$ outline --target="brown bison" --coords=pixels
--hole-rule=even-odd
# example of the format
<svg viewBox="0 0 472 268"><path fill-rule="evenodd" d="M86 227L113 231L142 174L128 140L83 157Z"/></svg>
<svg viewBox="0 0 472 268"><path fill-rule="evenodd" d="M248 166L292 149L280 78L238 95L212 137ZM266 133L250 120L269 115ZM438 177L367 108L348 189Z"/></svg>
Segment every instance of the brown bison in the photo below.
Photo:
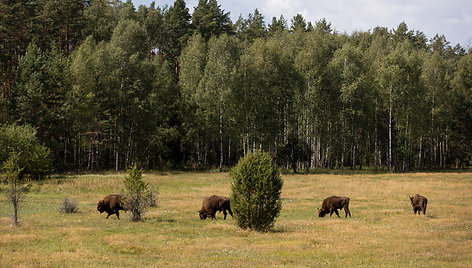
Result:
<svg viewBox="0 0 472 268"><path fill-rule="evenodd" d="M318 216L320 217L324 217L329 211L331 217L334 211L338 217L340 217L338 213L337 209L341 209L344 208L346 214L345 217L347 217L348 213L351 218L351 214L349 208L349 203L350 199L348 197L338 196L331 196L323 200L321 209L318 209Z"/></svg>
<svg viewBox="0 0 472 268"><path fill-rule="evenodd" d="M415 196L409 196L413 210L416 215L417 211L419 216L422 211L424 215L426 213L427 203L427 198L418 194L413 195Z"/></svg>
<svg viewBox="0 0 472 268"><path fill-rule="evenodd" d="M107 212L108 214L106 218L107 218L107 220L110 215L116 214L116 215L119 220L119 210L126 210L122 207L121 200L121 195L117 194L112 194L106 196L101 200L98 202L97 209L100 213Z"/></svg>
<svg viewBox="0 0 472 268"><path fill-rule="evenodd" d="M230 200L228 197L213 195L205 198L202 203L202 208L198 211L199 213L200 219L205 219L208 217L213 218L211 219L216 219L215 215L217 211L223 211L225 221L227 214L227 210L233 218L233 214L230 207Z"/></svg>

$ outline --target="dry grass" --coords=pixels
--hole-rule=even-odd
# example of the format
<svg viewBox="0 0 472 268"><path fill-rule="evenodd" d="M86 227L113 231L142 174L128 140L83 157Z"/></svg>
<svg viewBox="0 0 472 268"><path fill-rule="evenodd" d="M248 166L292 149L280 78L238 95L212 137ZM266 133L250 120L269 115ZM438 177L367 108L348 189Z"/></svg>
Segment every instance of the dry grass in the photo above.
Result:
<svg viewBox="0 0 472 268"><path fill-rule="evenodd" d="M145 215L145 221L136 223L128 221L129 213L123 213L119 222L114 215L107 219L96 211L96 202L106 194L120 192L125 173L58 177L42 183L34 184L20 210L20 228L10 227L10 204L0 201L0 266L37 267L63 266L82 267L130 266L139 267L227 266L231 267L250 266L414 266L472 267L472 173L436 173L361 175L284 175L283 208L272 233L260 233L237 229L231 217L224 221L221 214L217 214L218 221L200 221L197 212L204 197L213 194L230 195L230 180L227 173L160 173L144 174L144 180L159 188L158 207L149 209ZM315 212L324 198L331 195L350 196L352 218L334 217L317 218ZM407 196L418 193L428 197L427 216L414 216ZM72 197L79 202L79 212L75 214L63 214L56 211L57 204L67 196Z"/></svg>

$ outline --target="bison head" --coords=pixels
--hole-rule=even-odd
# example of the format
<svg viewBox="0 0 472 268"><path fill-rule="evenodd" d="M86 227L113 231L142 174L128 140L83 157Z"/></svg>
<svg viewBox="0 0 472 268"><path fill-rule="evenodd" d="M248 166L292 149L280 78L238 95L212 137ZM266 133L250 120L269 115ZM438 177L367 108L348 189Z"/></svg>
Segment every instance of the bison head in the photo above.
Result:
<svg viewBox="0 0 472 268"><path fill-rule="evenodd" d="M105 207L103 202L101 201L99 201L97 205L97 210L101 213L103 213L105 211Z"/></svg>
<svg viewBox="0 0 472 268"><path fill-rule="evenodd" d="M197 211L199 212L199 216L201 220L203 220L207 218L207 214L201 211L201 210Z"/></svg>
<svg viewBox="0 0 472 268"><path fill-rule="evenodd" d="M320 217L324 217L326 213L324 209L318 209L318 216Z"/></svg>

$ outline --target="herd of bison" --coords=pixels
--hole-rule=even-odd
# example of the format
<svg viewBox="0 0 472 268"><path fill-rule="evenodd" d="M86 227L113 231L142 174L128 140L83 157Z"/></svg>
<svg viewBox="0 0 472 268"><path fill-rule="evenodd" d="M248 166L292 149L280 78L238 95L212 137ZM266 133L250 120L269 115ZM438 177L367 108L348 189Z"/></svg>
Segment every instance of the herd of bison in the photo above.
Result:
<svg viewBox="0 0 472 268"><path fill-rule="evenodd" d="M230 205L230 200L228 197L214 195L205 198L202 203L202 208L198 211L200 219L204 220L208 217L212 219L216 219L215 215L217 211L223 212L225 221L228 212L233 217ZM323 200L321 207L318 211L318 217L324 217L328 212L331 217L334 212L339 217L338 209L345 209L345 217L351 217L349 206L350 198L342 196L330 196ZM122 204L120 194L112 194L106 196L98 202L97 209L100 213L106 212L108 213L107 218L111 215L115 214L119 220L119 210L125 210ZM427 198L416 193L414 196L409 196L415 215L418 211L418 215L422 212L426 215L427 202Z"/></svg>

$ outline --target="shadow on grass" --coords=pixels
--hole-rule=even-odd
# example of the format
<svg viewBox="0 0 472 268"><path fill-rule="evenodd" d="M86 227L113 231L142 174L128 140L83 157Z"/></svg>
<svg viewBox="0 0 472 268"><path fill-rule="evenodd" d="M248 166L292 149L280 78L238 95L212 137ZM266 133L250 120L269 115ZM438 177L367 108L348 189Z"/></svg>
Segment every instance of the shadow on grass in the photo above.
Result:
<svg viewBox="0 0 472 268"><path fill-rule="evenodd" d="M149 221L161 223L177 223L178 221L174 219L170 218L164 218L157 216L152 216L150 217L145 217L145 221Z"/></svg>
<svg viewBox="0 0 472 268"><path fill-rule="evenodd" d="M273 228L268 231L268 233L278 234L291 233L293 232L293 230L289 230L289 229L285 227L286 228L276 227L278 228Z"/></svg>

